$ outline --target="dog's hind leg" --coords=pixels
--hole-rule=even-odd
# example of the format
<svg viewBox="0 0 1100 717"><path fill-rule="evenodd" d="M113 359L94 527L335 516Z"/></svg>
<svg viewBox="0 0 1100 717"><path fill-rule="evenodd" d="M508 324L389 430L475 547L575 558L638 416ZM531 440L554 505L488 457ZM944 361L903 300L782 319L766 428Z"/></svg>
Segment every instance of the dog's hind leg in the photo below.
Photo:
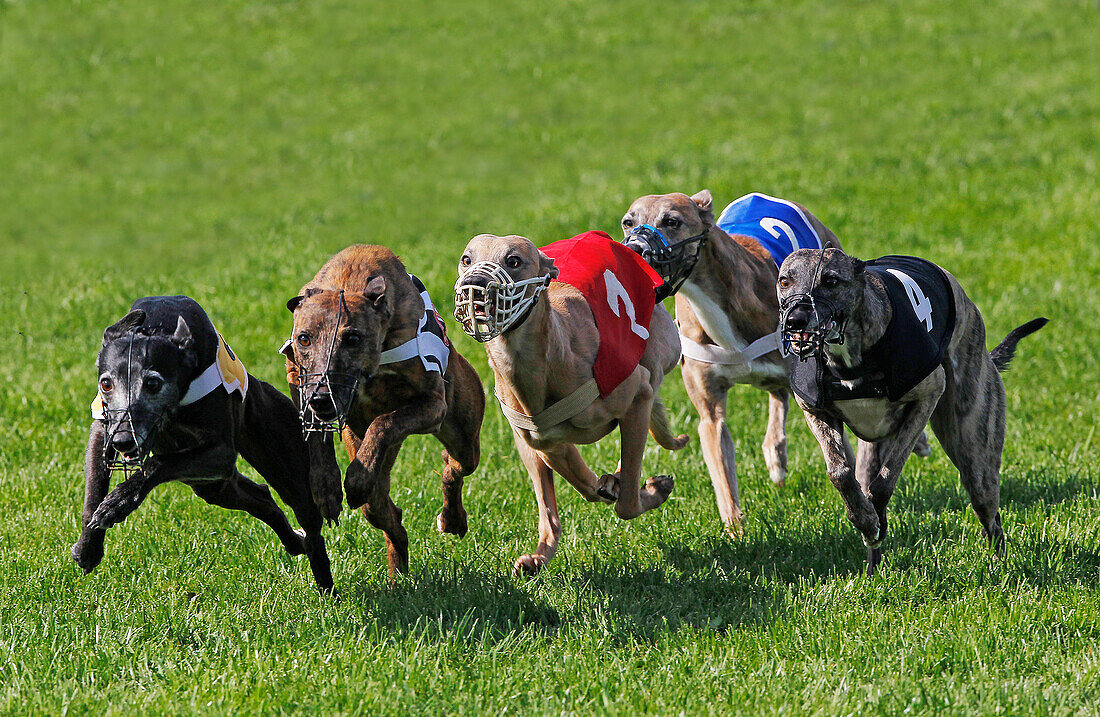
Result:
<svg viewBox="0 0 1100 717"><path fill-rule="evenodd" d="M730 534L740 533L743 514L739 505L739 496L736 472L736 456L735 447L725 421L727 397L729 385L710 374L709 365L686 359L682 371L683 380L689 396L699 415L700 421L698 430L705 462L714 489L720 516Z"/></svg>
<svg viewBox="0 0 1100 717"><path fill-rule="evenodd" d="M89 527L92 516L106 495L109 487L110 472L105 463L104 450L106 434L103 422L95 419L92 424L85 455L85 493L82 520L82 531L77 541L72 547L71 554L74 560L85 573L90 573L101 562L104 552L105 530Z"/></svg>
<svg viewBox="0 0 1100 717"><path fill-rule="evenodd" d="M450 533L462 538L468 530L467 516L462 499L464 478L473 473L480 461L480 432L485 410L485 399L479 378L469 363L456 352L452 351L448 372L453 389L447 413L436 436L446 449L442 453L444 464L442 479L443 507L437 518L437 528L442 533Z"/></svg>
<svg viewBox="0 0 1100 717"><path fill-rule="evenodd" d="M228 478L200 481L187 481L194 493L209 504L228 509L246 512L260 520L274 531L287 552L292 555L301 555L304 551L302 535L295 531L288 521L284 513L275 502L268 487L254 482L236 471L234 475Z"/></svg>
<svg viewBox="0 0 1100 717"><path fill-rule="evenodd" d="M926 458L931 455L931 449L926 431L922 431L918 437L914 447L913 453L919 457Z"/></svg>
<svg viewBox="0 0 1100 717"><path fill-rule="evenodd" d="M789 407L789 395L788 391L782 389L769 392L769 413L767 427L762 446L765 460L772 482L777 486L784 487L787 474L787 448L786 425Z"/></svg>
<svg viewBox="0 0 1100 717"><path fill-rule="evenodd" d="M551 560L555 553L560 539L561 525L554 486L553 471L537 452L513 429L513 433L518 452L531 478L538 508L538 529L539 541L535 553L520 556L514 563L513 572L517 575L535 576Z"/></svg>
<svg viewBox="0 0 1100 717"><path fill-rule="evenodd" d="M985 388L965 387L949 379L949 387L931 419L932 427L945 451L959 471L962 485L970 497L972 506L982 525L984 535L991 547L999 554L1003 551L1005 539L999 508L1001 458L1005 432L1006 399L1003 384L989 360L982 356L981 379L974 383Z"/></svg>

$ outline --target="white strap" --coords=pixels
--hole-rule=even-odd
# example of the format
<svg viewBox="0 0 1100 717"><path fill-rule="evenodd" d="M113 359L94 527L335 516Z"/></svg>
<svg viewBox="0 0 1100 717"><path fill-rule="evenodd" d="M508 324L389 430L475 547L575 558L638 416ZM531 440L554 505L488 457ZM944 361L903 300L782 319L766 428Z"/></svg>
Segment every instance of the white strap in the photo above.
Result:
<svg viewBox="0 0 1100 717"><path fill-rule="evenodd" d="M786 355L783 350L782 334L778 331L760 338L749 345L741 351L733 351L717 345L705 345L698 343L680 334L681 346L681 352L684 357L702 362L723 365L745 365L773 351L779 351L782 356Z"/></svg>
<svg viewBox="0 0 1100 717"><path fill-rule="evenodd" d="M186 393L180 401L178 405L183 406L191 404L206 396L217 387L223 384L222 376L216 359L205 371L192 381Z"/></svg>
<svg viewBox="0 0 1100 717"><path fill-rule="evenodd" d="M534 416L530 416L514 409L501 400L499 394L495 394L503 413L511 425L515 428L529 431L537 438L539 433L557 425L571 418L588 406L599 396L599 389L594 378L588 380L572 393L553 404Z"/></svg>
<svg viewBox="0 0 1100 717"><path fill-rule="evenodd" d="M412 339L396 347L383 351L380 356L379 365L395 363L419 356L418 343L418 336L414 336Z"/></svg>

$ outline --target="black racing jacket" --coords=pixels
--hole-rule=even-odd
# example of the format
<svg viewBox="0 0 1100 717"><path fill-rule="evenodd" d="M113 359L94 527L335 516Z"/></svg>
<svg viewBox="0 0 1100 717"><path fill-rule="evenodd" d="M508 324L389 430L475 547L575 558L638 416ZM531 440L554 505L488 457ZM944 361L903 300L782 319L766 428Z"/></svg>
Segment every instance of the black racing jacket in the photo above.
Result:
<svg viewBox="0 0 1100 717"><path fill-rule="evenodd" d="M833 372L814 356L804 362L792 357L791 386L796 395L813 408L821 408L831 401L883 397L897 401L934 371L941 362L952 337L956 319L952 287L945 272L933 263L912 256L890 255L866 262L865 270L875 274L882 281L892 306L892 317L883 337L863 355L861 365L845 372ZM850 388L841 384L841 380L852 382Z"/></svg>

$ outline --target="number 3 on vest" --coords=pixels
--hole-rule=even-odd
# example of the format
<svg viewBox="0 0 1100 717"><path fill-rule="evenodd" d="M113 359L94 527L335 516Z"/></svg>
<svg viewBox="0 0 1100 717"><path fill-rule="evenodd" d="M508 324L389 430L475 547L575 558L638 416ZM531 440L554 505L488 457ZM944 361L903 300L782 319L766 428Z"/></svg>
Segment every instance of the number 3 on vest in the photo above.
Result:
<svg viewBox="0 0 1100 717"><path fill-rule="evenodd" d="M886 270L901 281L905 288L915 314L925 325L928 332L932 332L932 305L919 286L916 281L902 271L891 268Z"/></svg>
<svg viewBox="0 0 1100 717"><path fill-rule="evenodd" d="M649 339L649 331L636 322L636 311L629 294L613 272L609 269L604 271L604 277L607 294L607 301L611 310L616 317L620 317L619 300L623 302L627 316L631 323L630 330L643 339Z"/></svg>

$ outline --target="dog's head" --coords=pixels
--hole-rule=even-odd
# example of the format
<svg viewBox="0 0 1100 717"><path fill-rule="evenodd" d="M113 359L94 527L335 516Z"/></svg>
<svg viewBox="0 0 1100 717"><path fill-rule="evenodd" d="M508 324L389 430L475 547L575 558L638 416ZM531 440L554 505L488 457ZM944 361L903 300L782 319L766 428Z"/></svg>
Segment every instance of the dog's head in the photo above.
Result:
<svg viewBox="0 0 1100 717"><path fill-rule="evenodd" d="M294 316L293 332L284 353L296 364L303 419L314 417L324 424L343 420L353 403L359 381L372 377L379 364L383 343L392 315L385 276L372 276L363 291L306 288L303 293L289 300L287 306Z"/></svg>
<svg viewBox="0 0 1100 717"><path fill-rule="evenodd" d="M665 282L664 297L677 291L693 270L710 229L714 226L711 193L707 190L703 190L692 197L678 193L644 196L634 201L622 220L625 244L649 263Z"/></svg>
<svg viewBox="0 0 1100 717"><path fill-rule="evenodd" d="M501 236L483 234L474 237L465 248L459 263L459 276L455 286L455 316L467 334L481 342L489 341L522 322L541 294L559 274L553 260L542 252L528 239L517 235Z"/></svg>
<svg viewBox="0 0 1100 717"><path fill-rule="evenodd" d="M141 329L147 315L140 309L131 312L104 331L102 347L97 358L99 389L109 447L127 459L136 460L147 454L158 431L172 419L198 362L190 328L181 316L172 335L144 333Z"/></svg>
<svg viewBox="0 0 1100 717"><path fill-rule="evenodd" d="M833 247L822 250L800 249L790 254L781 265L777 285L778 297L781 305L780 330L787 348L803 360L822 352L826 343L843 344L844 329L848 319L857 314L862 305L865 283L864 263Z"/></svg>

